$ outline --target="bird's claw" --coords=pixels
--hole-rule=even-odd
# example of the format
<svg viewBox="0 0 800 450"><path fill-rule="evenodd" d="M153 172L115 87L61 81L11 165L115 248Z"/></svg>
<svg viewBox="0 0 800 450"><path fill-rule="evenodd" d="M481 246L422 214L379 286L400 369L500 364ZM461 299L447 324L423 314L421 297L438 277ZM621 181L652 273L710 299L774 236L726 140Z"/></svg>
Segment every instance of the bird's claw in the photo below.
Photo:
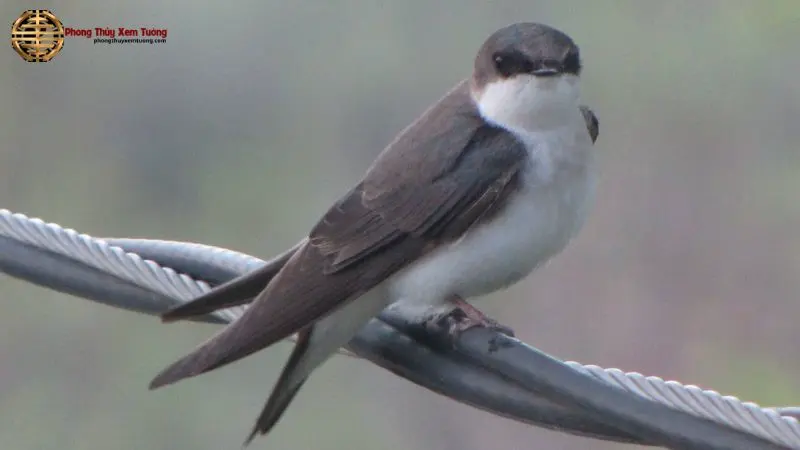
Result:
<svg viewBox="0 0 800 450"><path fill-rule="evenodd" d="M443 315L432 318L425 323L425 329L431 333L440 336L445 340L449 347L454 347L460 336L464 332L475 327L483 327L509 336L514 338L514 331L510 328L501 324L485 315L473 307L465 308L459 305L451 311Z"/></svg>

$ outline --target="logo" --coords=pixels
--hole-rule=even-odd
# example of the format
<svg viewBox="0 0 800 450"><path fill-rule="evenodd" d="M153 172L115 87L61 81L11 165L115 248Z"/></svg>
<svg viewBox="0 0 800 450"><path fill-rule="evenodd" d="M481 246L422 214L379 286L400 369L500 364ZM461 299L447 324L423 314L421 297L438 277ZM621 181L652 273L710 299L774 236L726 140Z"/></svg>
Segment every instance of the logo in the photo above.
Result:
<svg viewBox="0 0 800 450"><path fill-rule="evenodd" d="M47 62L54 58L63 47L65 35L64 27L58 18L48 10L26 10L13 24L11 30L11 46L25 60L29 62Z"/></svg>

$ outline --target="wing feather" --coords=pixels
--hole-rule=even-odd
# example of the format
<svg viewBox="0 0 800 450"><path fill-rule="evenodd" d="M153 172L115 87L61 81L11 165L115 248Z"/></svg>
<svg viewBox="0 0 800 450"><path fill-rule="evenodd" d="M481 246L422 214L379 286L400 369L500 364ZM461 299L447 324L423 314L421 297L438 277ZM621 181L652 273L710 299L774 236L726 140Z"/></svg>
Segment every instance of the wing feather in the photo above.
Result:
<svg viewBox="0 0 800 450"><path fill-rule="evenodd" d="M461 84L407 129L379 156L362 181L327 212L310 233L308 241L288 261L242 316L192 352L163 371L150 383L152 388L200 374L234 361L283 339L323 317L369 290L396 272L438 246L459 237L478 221L499 210L516 188L517 175L527 160L527 153L523 145L505 130L491 126L476 116L466 84Z"/></svg>

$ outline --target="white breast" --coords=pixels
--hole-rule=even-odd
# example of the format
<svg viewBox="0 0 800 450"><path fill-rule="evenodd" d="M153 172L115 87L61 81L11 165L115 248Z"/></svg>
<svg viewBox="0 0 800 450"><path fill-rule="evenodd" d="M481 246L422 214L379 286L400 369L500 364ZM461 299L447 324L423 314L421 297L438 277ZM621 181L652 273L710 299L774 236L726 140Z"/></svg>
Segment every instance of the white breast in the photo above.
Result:
<svg viewBox="0 0 800 450"><path fill-rule="evenodd" d="M506 287L520 280L561 250L583 225L594 188L591 145L582 117L576 117L575 125L539 133L528 133L519 136L529 150L531 164L523 171L523 188L509 199L506 208L492 220L472 229L459 240L438 250L394 276L389 283L391 301L401 301L405 310L410 307L441 304L454 294L465 298L483 295Z"/></svg>

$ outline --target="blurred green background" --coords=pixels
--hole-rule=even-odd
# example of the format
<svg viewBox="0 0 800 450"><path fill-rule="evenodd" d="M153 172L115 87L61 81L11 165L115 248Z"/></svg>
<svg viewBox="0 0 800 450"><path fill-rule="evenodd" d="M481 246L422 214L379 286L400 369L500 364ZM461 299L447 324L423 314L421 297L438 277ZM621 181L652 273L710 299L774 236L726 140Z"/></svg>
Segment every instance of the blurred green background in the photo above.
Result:
<svg viewBox="0 0 800 450"><path fill-rule="evenodd" d="M543 21L570 34L581 46L585 64L584 99L599 114L601 129L597 147L602 172L596 206L583 233L559 258L522 283L477 305L513 328L521 338L556 356L692 383L767 405L800 403L798 343L800 308L800 4L797 0L621 1L287 1L190 2L64 0L34 3L15 0L0 3L0 18L10 24L25 8L51 8L68 27L151 26L170 30L166 45L106 45L72 37L51 64L25 64L6 43L0 53L0 206L99 236L133 236L198 241L269 257L297 241L400 129L470 71L475 51L492 30L516 21ZM145 389L153 374L214 332L214 326L193 324L161 325L156 319L94 304L0 276L0 439L1 449L239 449L291 347L285 343L223 370L154 392ZM485 413L430 393L365 362L337 357L316 373L272 435L254 442L254 449L605 449L628 448L536 429Z"/></svg>

